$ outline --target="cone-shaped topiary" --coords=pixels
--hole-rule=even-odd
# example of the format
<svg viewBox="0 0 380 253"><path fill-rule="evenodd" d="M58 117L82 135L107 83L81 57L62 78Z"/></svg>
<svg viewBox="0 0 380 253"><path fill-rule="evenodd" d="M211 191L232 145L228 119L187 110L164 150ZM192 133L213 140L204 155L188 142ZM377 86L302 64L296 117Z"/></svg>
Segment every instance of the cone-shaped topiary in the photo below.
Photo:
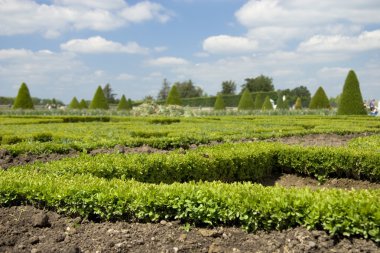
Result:
<svg viewBox="0 0 380 253"><path fill-rule="evenodd" d="M28 88L26 84L23 82L18 92L18 94L15 100L13 105L13 109L34 109L34 107L32 99Z"/></svg>
<svg viewBox="0 0 380 253"><path fill-rule="evenodd" d="M262 109L262 108L265 98L263 93L258 93L256 96L254 106L254 108L259 110Z"/></svg>
<svg viewBox="0 0 380 253"><path fill-rule="evenodd" d="M367 114L363 104L363 100L358 79L354 71L350 70L345 81L342 94L341 93L340 101L337 113L339 115L363 115Z"/></svg>
<svg viewBox="0 0 380 253"><path fill-rule="evenodd" d="M246 88L242 94L240 99L239 102L238 106L238 110L253 110L254 108L254 102L252 97L248 89Z"/></svg>
<svg viewBox="0 0 380 253"><path fill-rule="evenodd" d="M262 110L273 110L273 106L270 100L269 96L266 96L262 107Z"/></svg>
<svg viewBox="0 0 380 253"><path fill-rule="evenodd" d="M216 98L216 100L214 106L214 110L224 110L226 108L225 105L222 95L222 94L219 93Z"/></svg>
<svg viewBox="0 0 380 253"><path fill-rule="evenodd" d="M132 109L130 103L128 103L128 101L126 99L125 95L122 95L122 96L118 105L117 110L130 110Z"/></svg>
<svg viewBox="0 0 380 253"><path fill-rule="evenodd" d="M105 110L109 109L109 107L107 101L107 100L101 87L102 86L98 86L98 87L92 101L89 108L92 109L105 109Z"/></svg>
<svg viewBox="0 0 380 253"><path fill-rule="evenodd" d="M82 99L79 104L79 109L88 109L88 106L85 100L83 99Z"/></svg>
<svg viewBox="0 0 380 253"><path fill-rule="evenodd" d="M283 109L284 105L284 102L282 93L279 93L278 96L276 103L276 109Z"/></svg>
<svg viewBox="0 0 380 253"><path fill-rule="evenodd" d="M166 101L166 105L182 105L182 101L181 101L179 93L175 84L171 89L169 93Z"/></svg>
<svg viewBox="0 0 380 253"><path fill-rule="evenodd" d="M80 109L80 104L75 96L71 101L69 105L68 104L68 109Z"/></svg>
<svg viewBox="0 0 380 253"><path fill-rule="evenodd" d="M329 100L323 88L321 87L319 87L314 95L311 100L309 105L309 109L318 109L331 108Z"/></svg>
<svg viewBox="0 0 380 253"><path fill-rule="evenodd" d="M294 106L295 109L298 110L302 109L302 101L300 97L297 97L297 99Z"/></svg>

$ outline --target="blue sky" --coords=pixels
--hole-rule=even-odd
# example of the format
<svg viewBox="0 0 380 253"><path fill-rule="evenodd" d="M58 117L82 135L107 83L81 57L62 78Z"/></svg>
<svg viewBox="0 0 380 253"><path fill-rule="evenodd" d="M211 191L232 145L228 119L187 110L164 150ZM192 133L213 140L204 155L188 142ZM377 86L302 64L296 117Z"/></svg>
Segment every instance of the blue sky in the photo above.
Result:
<svg viewBox="0 0 380 253"><path fill-rule="evenodd" d="M123 94L132 99L141 99L148 95L156 96L165 77L170 83L191 79L210 96L221 90L221 81L232 80L238 84L238 91L246 78L262 74L272 77L276 89L290 89L302 85L307 86L313 94L320 85L324 88L328 96L336 96L341 92L348 69L355 69L359 79L364 98L380 98L380 2L376 0L357 0L353 1L335 0L249 0L168 0L164 1L78 0L0 0L0 96L15 96L21 83L26 82L33 96L44 98L58 98L67 103L75 96L79 99L91 99L97 86L109 83L119 98Z"/></svg>

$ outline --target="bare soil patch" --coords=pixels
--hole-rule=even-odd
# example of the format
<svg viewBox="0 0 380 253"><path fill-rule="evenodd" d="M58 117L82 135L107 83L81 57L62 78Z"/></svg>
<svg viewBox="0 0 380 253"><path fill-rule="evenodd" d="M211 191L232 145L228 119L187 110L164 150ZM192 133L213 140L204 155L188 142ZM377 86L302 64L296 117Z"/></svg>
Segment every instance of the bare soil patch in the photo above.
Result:
<svg viewBox="0 0 380 253"><path fill-rule="evenodd" d="M301 227L280 231L248 233L238 228L230 227L206 228L192 228L187 232L183 225L177 222L163 221L155 224L149 223L144 224L140 223L123 222L109 223L111 222L96 223L78 218L69 218L47 210L40 210L30 206L15 206L7 208L0 208L0 252L67 252L71 253L80 252L209 252L217 253L222 252L379 252L380 248L372 241L354 238L350 240L343 238L334 238L322 231L310 231Z"/></svg>

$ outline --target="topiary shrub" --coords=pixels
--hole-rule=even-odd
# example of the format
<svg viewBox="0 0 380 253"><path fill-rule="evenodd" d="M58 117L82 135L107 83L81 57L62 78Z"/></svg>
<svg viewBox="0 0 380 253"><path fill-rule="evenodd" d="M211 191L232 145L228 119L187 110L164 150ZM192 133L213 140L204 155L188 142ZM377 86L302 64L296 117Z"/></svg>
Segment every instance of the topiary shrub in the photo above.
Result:
<svg viewBox="0 0 380 253"><path fill-rule="evenodd" d="M171 89L169 93L166 101L166 105L182 105L182 101L181 101L179 93L175 84Z"/></svg>
<svg viewBox="0 0 380 253"><path fill-rule="evenodd" d="M311 100L309 105L309 109L318 109L331 108L329 100L323 88L321 87L319 87L314 95Z"/></svg>
<svg viewBox="0 0 380 253"><path fill-rule="evenodd" d="M18 92L18 94L15 100L13 105L13 109L34 109L34 107L32 99L28 88L26 84L23 82Z"/></svg>
<svg viewBox="0 0 380 253"><path fill-rule="evenodd" d="M283 95L281 92L278 96L277 100L277 104L276 109L283 110L288 110L289 108L289 103L287 98L286 96L284 101Z"/></svg>
<svg viewBox="0 0 380 253"><path fill-rule="evenodd" d="M240 98L238 106L238 110L251 110L255 109L254 104L254 102L250 93L248 89L246 88Z"/></svg>
<svg viewBox="0 0 380 253"><path fill-rule="evenodd" d="M68 109L80 109L80 104L75 96L71 101L69 105L68 104Z"/></svg>
<svg viewBox="0 0 380 253"><path fill-rule="evenodd" d="M132 108L130 103L128 103L128 101L126 99L125 95L122 95L122 96L118 105L117 110L131 110Z"/></svg>
<svg viewBox="0 0 380 253"><path fill-rule="evenodd" d="M273 106L270 100L269 96L266 96L262 107L262 110L273 110Z"/></svg>
<svg viewBox="0 0 380 253"><path fill-rule="evenodd" d="M265 97L263 93L258 93L256 96L254 104L254 108L259 110L262 109L263 104L264 104Z"/></svg>
<svg viewBox="0 0 380 253"><path fill-rule="evenodd" d="M226 107L225 106L224 101L222 96L223 95L219 93L216 98L216 100L214 106L214 110L225 110Z"/></svg>
<svg viewBox="0 0 380 253"><path fill-rule="evenodd" d="M337 113L339 115L366 115L367 113L364 105L362 96L358 79L354 71L350 70L346 78L342 93L340 99L340 101Z"/></svg>
<svg viewBox="0 0 380 253"><path fill-rule="evenodd" d="M79 109L88 109L88 107L87 102L83 99L82 99L79 104Z"/></svg>
<svg viewBox="0 0 380 253"><path fill-rule="evenodd" d="M109 109L108 103L103 91L101 87L102 86L98 86L98 87L91 103L89 108L92 109L105 109L105 110Z"/></svg>
<svg viewBox="0 0 380 253"><path fill-rule="evenodd" d="M298 110L302 109L302 101L300 97L297 97L297 99L294 106L295 109Z"/></svg>

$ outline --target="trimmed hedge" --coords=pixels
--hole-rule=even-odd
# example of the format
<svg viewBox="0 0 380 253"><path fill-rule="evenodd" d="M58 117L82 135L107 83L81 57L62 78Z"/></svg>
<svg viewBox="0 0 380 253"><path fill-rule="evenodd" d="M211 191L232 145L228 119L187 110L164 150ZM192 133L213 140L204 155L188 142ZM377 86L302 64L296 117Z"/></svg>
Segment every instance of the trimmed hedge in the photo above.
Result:
<svg viewBox="0 0 380 253"><path fill-rule="evenodd" d="M346 78L342 93L340 99L340 101L337 113L339 115L366 115L367 113L363 104L364 102L362 96L358 79L354 71L350 70Z"/></svg>
<svg viewBox="0 0 380 253"><path fill-rule="evenodd" d="M251 95L251 94L248 89L245 89L239 101L238 108L238 110L251 110L255 109L255 106L254 101Z"/></svg>
<svg viewBox="0 0 380 253"><path fill-rule="evenodd" d="M17 97L16 97L12 108L15 109L34 109L34 107L32 99L28 88L26 84L23 82L20 87Z"/></svg>
<svg viewBox="0 0 380 253"><path fill-rule="evenodd" d="M91 109L101 109L108 110L109 108L109 106L107 100L101 87L102 86L98 86L97 90L96 91L89 107Z"/></svg>
<svg viewBox="0 0 380 253"><path fill-rule="evenodd" d="M309 106L310 109L318 109L331 108L329 100L323 88L321 87L319 87L314 95L311 100Z"/></svg>

